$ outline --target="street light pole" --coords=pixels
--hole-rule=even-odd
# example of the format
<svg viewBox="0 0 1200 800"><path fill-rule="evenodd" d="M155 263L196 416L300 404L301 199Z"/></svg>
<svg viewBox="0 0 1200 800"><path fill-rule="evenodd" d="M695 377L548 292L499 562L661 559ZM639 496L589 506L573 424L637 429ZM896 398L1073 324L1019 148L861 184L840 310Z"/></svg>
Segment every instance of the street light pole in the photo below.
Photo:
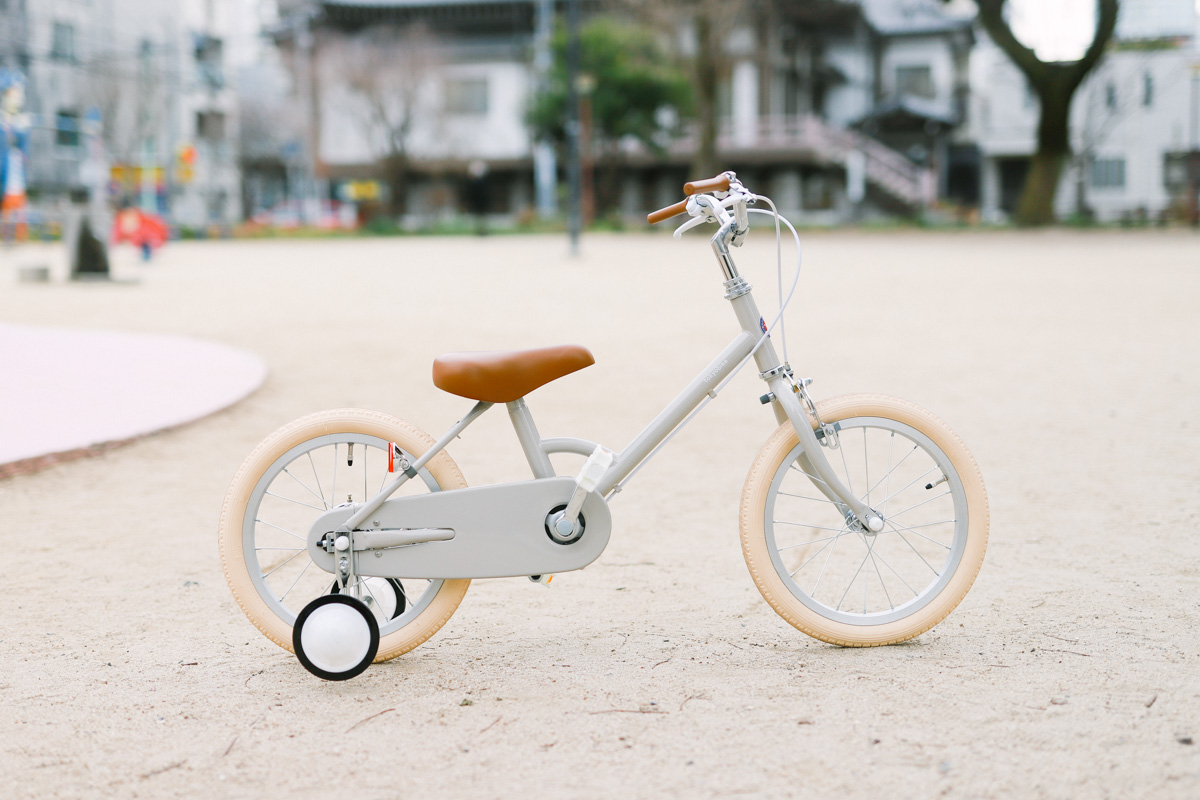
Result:
<svg viewBox="0 0 1200 800"><path fill-rule="evenodd" d="M557 215L557 169L554 146L548 137L542 137L533 145L534 177L538 214L547 220ZM552 65L551 41L553 30L553 0L538 0L536 11L534 65L539 91L546 91L549 82Z"/></svg>
<svg viewBox="0 0 1200 800"><path fill-rule="evenodd" d="M568 168L568 226L571 254L578 255L580 248L580 240L582 224L581 211L580 113L580 97L577 84L580 68L580 41L579 0L567 0L566 5L568 40L566 57L567 67L567 121L566 128Z"/></svg>

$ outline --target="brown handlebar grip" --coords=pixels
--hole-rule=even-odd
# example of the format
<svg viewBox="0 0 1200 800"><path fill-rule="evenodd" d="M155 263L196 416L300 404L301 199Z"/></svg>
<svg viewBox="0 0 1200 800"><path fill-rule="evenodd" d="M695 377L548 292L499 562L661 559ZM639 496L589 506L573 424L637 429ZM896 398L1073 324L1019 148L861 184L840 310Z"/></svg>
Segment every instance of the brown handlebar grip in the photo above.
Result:
<svg viewBox="0 0 1200 800"><path fill-rule="evenodd" d="M647 219L650 224L654 224L671 218L686 211L687 201L686 199L677 203L648 214Z"/></svg>
<svg viewBox="0 0 1200 800"><path fill-rule="evenodd" d="M727 175L723 174L710 179L692 181L685 183L683 188L684 194L689 196L700 193L704 193L718 191L728 191L730 187L730 181Z"/></svg>

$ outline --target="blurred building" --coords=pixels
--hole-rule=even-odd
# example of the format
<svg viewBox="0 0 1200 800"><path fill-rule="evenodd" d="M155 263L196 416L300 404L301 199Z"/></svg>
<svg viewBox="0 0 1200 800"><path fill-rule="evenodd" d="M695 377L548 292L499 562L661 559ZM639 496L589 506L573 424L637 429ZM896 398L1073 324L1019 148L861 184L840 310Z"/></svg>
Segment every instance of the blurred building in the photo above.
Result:
<svg viewBox="0 0 1200 800"><path fill-rule="evenodd" d="M936 0L780 1L751 5L727 39L732 65L722 84L719 152L723 163L739 172L749 184L775 196L785 210L808 222L832 222L854 216L915 213L939 195L978 202L978 150L963 138L972 22ZM533 207L535 147L525 122L525 110L537 79L534 68L538 30L562 3L510 0L283 0L277 37L294 80L296 105L306 109L313 123L303 145L310 170L335 197L341 185L384 177L381 166L401 156L406 162L408 210L449 211L466 206L467 164L483 161L490 190L487 204L492 213L518 214ZM627 153L620 212L631 218L676 199L696 143L685 135L671 143L665 156L635 149ZM392 35L393 62L373 53L372 36ZM587 14L611 10L615 3L584 3Z"/></svg>
<svg viewBox="0 0 1200 800"><path fill-rule="evenodd" d="M29 195L34 210L53 214L73 188L86 184L102 190L113 203L133 202L166 214L173 223L195 227L232 223L241 217L239 182L233 145L237 133L236 96L231 83L226 38L236 11L245 0L86 0L6 0L0 4L0 66L10 65L22 71L32 123L28 164ZM88 135L96 135L104 146L91 149Z"/></svg>
<svg viewBox="0 0 1200 800"><path fill-rule="evenodd" d="M1078 215L1106 221L1154 220L1185 215L1195 195L1200 162L1200 50L1197 45L1198 15L1194 0L1123 0L1112 47L1076 92L1071 111L1072 160L1065 169L1054 202L1059 217ZM984 220L1004 221L1015 209L1035 146L1039 104L1021 73L982 31L972 59L972 105L969 135L981 148L981 209Z"/></svg>

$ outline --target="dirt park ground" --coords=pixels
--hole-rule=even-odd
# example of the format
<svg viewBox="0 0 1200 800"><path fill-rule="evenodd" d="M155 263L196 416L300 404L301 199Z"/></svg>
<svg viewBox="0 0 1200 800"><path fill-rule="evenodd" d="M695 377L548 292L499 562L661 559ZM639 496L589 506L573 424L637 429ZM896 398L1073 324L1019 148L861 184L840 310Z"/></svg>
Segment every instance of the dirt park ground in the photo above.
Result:
<svg viewBox="0 0 1200 800"><path fill-rule="evenodd" d="M1200 422L1200 236L1181 232L1037 233L807 233L801 289L788 313L791 361L818 397L875 390L915 401L947 420L971 447L987 482L993 523L987 559L972 592L945 622L906 645L864 650L833 648L791 629L759 596L741 558L736 515L746 469L774 426L757 377L747 369L612 501L613 541L595 564L541 587L523 579L477 581L443 631L414 651L345 683L320 682L245 620L225 584L216 547L218 512L234 471L256 442L290 419L321 408L352 406L388 411L438 436L471 405L431 386L430 363L439 352L580 343L593 350L597 365L538 390L528 400L544 436L579 436L622 448L736 333L706 241L657 235L591 236L575 260L557 236L174 244L131 285L27 285L0 273L0 321L191 335L250 349L271 368L263 389L227 411L109 452L0 482L0 538L6 549L0 597L0 796L15 798L90 797L650 797L1200 797ZM449 448L471 485L521 479L528 473L504 412L492 411ZM775 307L773 237L756 234L739 257L764 309Z"/></svg>

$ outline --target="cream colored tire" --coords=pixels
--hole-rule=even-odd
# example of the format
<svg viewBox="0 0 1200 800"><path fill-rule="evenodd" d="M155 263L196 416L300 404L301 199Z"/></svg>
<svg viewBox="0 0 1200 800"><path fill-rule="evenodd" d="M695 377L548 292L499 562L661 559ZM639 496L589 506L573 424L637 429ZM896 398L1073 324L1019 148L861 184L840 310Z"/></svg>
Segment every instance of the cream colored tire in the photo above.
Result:
<svg viewBox="0 0 1200 800"><path fill-rule="evenodd" d="M409 455L417 458L435 443L431 436L396 417L361 409L336 409L314 413L294 421L277 430L255 448L239 468L226 495L220 518L219 542L222 565L233 596L247 617L264 635L288 651L292 651L292 626L296 615L272 594L259 571L257 583L251 572L260 570L257 549L285 550L281 547L256 549L248 540L256 536L255 531L290 529L276 535L278 543L291 545L296 533L307 534L303 521L266 530L247 518L258 510L268 487L259 482L286 474L308 492L295 488L289 508L314 520L333 502L337 479L320 485L321 507L314 498L321 471L313 465L311 479L302 460L307 448L319 442L375 442L379 455L364 446L359 450L363 473L363 490L366 495L376 490L375 481L387 471L384 462L377 465L367 486L371 455L386 458L386 448L378 443L394 442ZM387 661L416 647L436 633L454 613L471 583L467 579L430 582L428 592L406 620L400 617L397 630L382 632L375 662ZM441 490L465 488L467 484L458 467L444 451L432 458L419 477L408 482L423 490L431 480ZM310 565L309 584L316 577L329 584L333 577ZM295 462L285 462L288 453L297 453ZM280 470L297 462L295 473ZM334 444L334 461L343 458ZM305 552L293 553L300 560L309 558ZM312 504L313 511L305 510L304 499ZM331 495L329 503L323 499L327 490Z"/></svg>
<svg viewBox="0 0 1200 800"><path fill-rule="evenodd" d="M889 524L879 536L847 530L835 505L824 498L796 461L800 442L790 423L782 424L760 450L747 476L740 509L741 542L747 566L760 592L775 611L794 627L822 641L844 646L877 646L905 641L923 633L945 618L967 594L983 562L989 530L989 510L985 488L978 466L960 438L937 417L912 403L881 395L847 395L824 400L816 406L824 422L841 424L839 450L821 449L838 474L860 497L864 486L875 493L866 503L880 510ZM821 581L827 579L830 561L846 554L844 576L859 564L838 604L820 600ZM926 466L920 460L897 463L912 443L913 456L927 457L934 469L897 492L891 480L902 468L917 473ZM953 515L949 520L915 525L902 517L916 512L941 517L945 508ZM884 510L871 503L908 503L910 499L916 504L893 518L898 506ZM786 536L812 537L800 544L786 544ZM863 614L857 612L859 578L861 574ZM948 479L930 490L924 486L940 478L939 471ZM854 607L845 611L843 604L852 591ZM806 521L798 524L781 519L789 514ZM872 463L887 464L871 476ZM943 572L938 572L936 559L944 557ZM890 560L910 565L904 572ZM920 582L912 577L928 581L923 595ZM832 596L834 600L841 583L834 583ZM921 561L934 573L925 575ZM862 473L854 464L862 459Z"/></svg>

